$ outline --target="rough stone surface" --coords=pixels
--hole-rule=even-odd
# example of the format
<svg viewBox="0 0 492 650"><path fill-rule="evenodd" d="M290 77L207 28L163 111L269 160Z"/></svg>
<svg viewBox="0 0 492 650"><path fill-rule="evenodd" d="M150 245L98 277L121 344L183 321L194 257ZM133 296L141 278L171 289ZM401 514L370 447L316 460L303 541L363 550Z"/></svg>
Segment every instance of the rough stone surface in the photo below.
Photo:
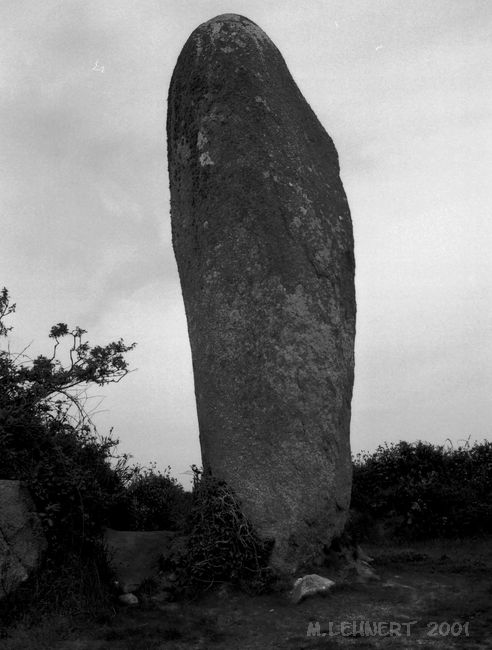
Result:
<svg viewBox="0 0 492 650"><path fill-rule="evenodd" d="M159 572L159 560L161 555L165 553L176 534L169 531L120 531L107 528L104 535L104 540L108 550L110 562L115 573L119 589L124 593L130 593L137 589L147 578L155 578Z"/></svg>
<svg viewBox="0 0 492 650"><path fill-rule="evenodd" d="M332 580L316 574L309 574L296 580L291 596L292 602L296 604L308 597L316 595L326 595L328 592L335 584Z"/></svg>
<svg viewBox="0 0 492 650"><path fill-rule="evenodd" d="M191 35L180 54L170 86L167 123L173 243L181 281L191 345L203 464L236 490L246 513L263 537L275 539L271 565L288 573L313 559L342 530L349 506L351 479L349 432L354 360L355 312L353 235L349 208L339 174L338 156L333 143L296 86L279 51L259 27L244 17L224 14L200 26Z"/></svg>
<svg viewBox="0 0 492 650"><path fill-rule="evenodd" d="M47 543L42 530L41 524L28 490L22 482L14 480L0 480L0 599L16 589L38 567L43 554L46 549Z"/></svg>

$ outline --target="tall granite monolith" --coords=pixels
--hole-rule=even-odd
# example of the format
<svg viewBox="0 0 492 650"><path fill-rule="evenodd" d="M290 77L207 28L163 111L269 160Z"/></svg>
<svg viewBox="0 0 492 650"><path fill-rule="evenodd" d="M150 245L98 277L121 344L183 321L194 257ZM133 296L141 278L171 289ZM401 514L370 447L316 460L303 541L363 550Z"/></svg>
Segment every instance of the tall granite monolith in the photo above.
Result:
<svg viewBox="0 0 492 650"><path fill-rule="evenodd" d="M199 26L191 35L180 54L170 85L167 122L173 244L179 271L191 345L203 465L235 490L247 515L263 538L276 539L270 563L281 572L292 571L320 557L323 549L343 528L348 510L351 485L351 464L349 435L354 363L355 312L354 251L350 212L340 177L338 157L333 143L293 81L279 50L256 24L238 15L221 15Z"/></svg>

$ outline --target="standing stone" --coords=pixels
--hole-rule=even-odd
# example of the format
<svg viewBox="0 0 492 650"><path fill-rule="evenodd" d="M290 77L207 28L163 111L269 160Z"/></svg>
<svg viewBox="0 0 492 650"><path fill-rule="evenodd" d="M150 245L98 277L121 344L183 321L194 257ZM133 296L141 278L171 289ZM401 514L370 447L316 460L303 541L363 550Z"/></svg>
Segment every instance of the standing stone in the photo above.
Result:
<svg viewBox="0 0 492 650"><path fill-rule="evenodd" d="M319 557L324 546L343 529L349 507L351 480L349 432L354 360L355 311L353 234L349 209L339 174L338 156L333 143L296 86L279 51L262 30L250 20L237 15L220 15L195 29L180 54L170 85L167 124L173 243L179 271L191 345L203 464L236 491L248 516L262 537L275 539L271 562L278 571L291 571Z"/></svg>

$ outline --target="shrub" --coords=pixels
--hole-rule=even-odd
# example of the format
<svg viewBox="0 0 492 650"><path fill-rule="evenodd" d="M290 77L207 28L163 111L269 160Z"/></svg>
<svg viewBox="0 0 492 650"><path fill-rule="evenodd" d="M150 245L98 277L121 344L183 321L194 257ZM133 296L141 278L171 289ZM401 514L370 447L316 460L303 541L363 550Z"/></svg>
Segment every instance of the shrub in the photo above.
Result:
<svg viewBox="0 0 492 650"><path fill-rule="evenodd" d="M375 519L393 519L397 524L395 532L401 536L411 538L422 538L436 536L457 536L492 532L492 443L487 441L457 448L438 446L419 441L413 444L405 442L381 446L372 454L359 454L354 461L352 507L359 512Z"/></svg>
<svg viewBox="0 0 492 650"><path fill-rule="evenodd" d="M170 477L170 467L166 468L163 473L152 466L148 469L138 468L133 476L119 502L114 509L111 523L112 527L128 530L170 530L179 531L186 527L192 496L190 492L186 492L174 477Z"/></svg>
<svg viewBox="0 0 492 650"><path fill-rule="evenodd" d="M200 589L208 587L217 582L229 582L238 584L245 590L257 593L265 590L274 577L268 567L268 560L273 543L260 540L249 521L242 512L240 502L230 487L224 482L218 480L209 473L204 473L193 466L194 475L193 500L189 522L189 538L186 550L181 559L178 571L181 583Z"/></svg>
<svg viewBox="0 0 492 650"><path fill-rule="evenodd" d="M97 619L110 618L114 616L113 595L110 585L114 577L107 563L105 548L101 543L92 544L90 553L67 552L62 561L50 555L45 561L42 570L23 583L11 594L0 602L0 638L8 635L16 621L23 621L28 627L40 625L48 617L59 615L67 616L85 614Z"/></svg>
<svg viewBox="0 0 492 650"><path fill-rule="evenodd" d="M110 510L120 497L135 471L127 466L127 457L114 455L118 441L98 434L85 409L84 397L88 386L119 382L129 371L124 355L136 345L126 346L122 340L103 346L92 347L84 339L85 330L78 327L71 330L63 322L51 328L49 336L53 341L52 355L30 359L25 353L13 354L8 347L0 350L0 478L22 480L27 483L43 524L48 543L45 573L50 566L58 567L61 576L64 564L98 565L96 572L102 571L100 547L101 528L107 522ZM7 327L5 320L16 310L5 287L0 293L0 339L7 337L12 327ZM64 340L71 343L65 353L68 362L64 365L57 357ZM46 585L41 575L37 584ZM60 595L61 600L71 600Z"/></svg>

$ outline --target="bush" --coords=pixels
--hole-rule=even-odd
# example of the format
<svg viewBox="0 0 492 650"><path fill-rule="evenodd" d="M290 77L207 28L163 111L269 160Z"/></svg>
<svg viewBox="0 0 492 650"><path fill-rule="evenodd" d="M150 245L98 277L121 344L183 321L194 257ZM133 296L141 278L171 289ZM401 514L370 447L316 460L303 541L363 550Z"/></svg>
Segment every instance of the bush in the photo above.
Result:
<svg viewBox="0 0 492 650"><path fill-rule="evenodd" d="M459 536L492 532L492 442L477 443L453 448L447 448L419 441L413 444L405 442L381 446L372 454L359 454L354 461L352 507L358 512L375 519L392 519L396 522L395 533L406 538L423 538L437 536Z"/></svg>
<svg viewBox="0 0 492 650"><path fill-rule="evenodd" d="M111 525L116 528L127 530L170 530L177 531L182 530L186 527L192 499L191 493L185 491L175 478L170 476L170 466L162 472L153 467L146 469L138 468L113 511Z"/></svg>
<svg viewBox="0 0 492 650"><path fill-rule="evenodd" d="M189 522L189 540L184 554L181 558L178 573L182 585L192 585L200 590L218 582L229 582L237 584L247 591L258 593L265 590L274 578L268 566L268 560L273 544L260 540L250 523L242 512L240 503L231 488L208 473L204 473L193 466L194 475L193 500Z"/></svg>
<svg viewBox="0 0 492 650"><path fill-rule="evenodd" d="M46 618L59 615L70 616L83 614L100 620L114 616L113 595L110 585L115 578L107 565L106 550L101 543L92 544L90 553L67 552L62 562L57 558L50 556L45 560L42 570L23 583L12 593L0 602L0 639L4 636L9 636L9 632L16 621L22 621L28 628L39 625L44 622Z"/></svg>
<svg viewBox="0 0 492 650"><path fill-rule="evenodd" d="M127 464L127 457L114 455L118 440L99 435L84 408L84 398L88 386L119 382L129 372L125 356L135 345L126 346L122 340L103 346L92 347L83 340L85 331L78 327L70 331L63 322L51 328L49 336L53 341L52 355L30 359L25 353L13 354L8 347L0 350L0 479L21 479L27 483L44 527L48 542L45 572L52 566L57 567L61 576L69 557L71 566L97 563L97 572L102 571L100 546L101 528L107 521L112 507L119 500L134 472ZM15 310L5 287L0 293L0 338L6 338L12 328L4 322ZM63 340L71 342L65 352L67 362L64 366L57 357ZM70 602L70 594L64 594L59 598ZM37 584L46 584L40 576Z"/></svg>

